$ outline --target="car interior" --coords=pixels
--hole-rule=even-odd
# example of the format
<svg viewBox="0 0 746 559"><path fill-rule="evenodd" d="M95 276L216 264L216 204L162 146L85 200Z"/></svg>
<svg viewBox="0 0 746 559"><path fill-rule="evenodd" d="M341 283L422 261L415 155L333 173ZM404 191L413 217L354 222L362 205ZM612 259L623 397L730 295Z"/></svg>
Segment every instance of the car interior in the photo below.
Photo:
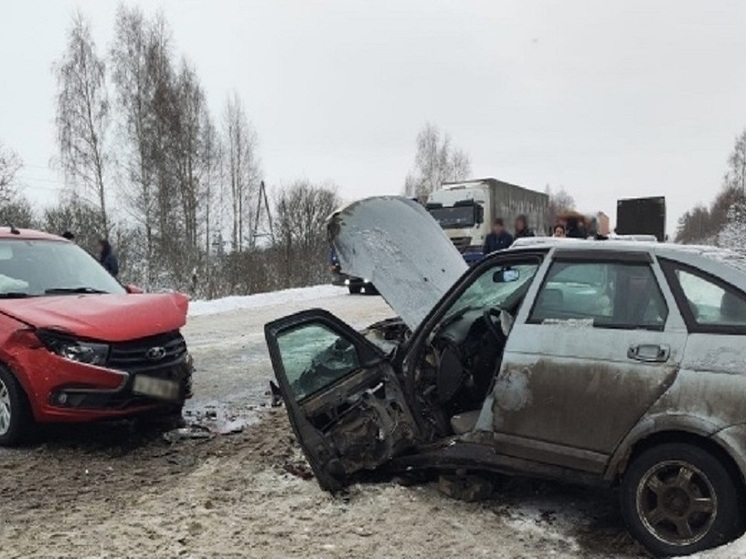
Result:
<svg viewBox="0 0 746 559"><path fill-rule="evenodd" d="M473 429L484 401L489 393L501 365L502 357L510 330L538 267L538 263L491 267L477 279L451 307L431 333L427 347L419 362L416 378L416 397L420 399L418 405L431 426L434 438L467 432Z"/></svg>

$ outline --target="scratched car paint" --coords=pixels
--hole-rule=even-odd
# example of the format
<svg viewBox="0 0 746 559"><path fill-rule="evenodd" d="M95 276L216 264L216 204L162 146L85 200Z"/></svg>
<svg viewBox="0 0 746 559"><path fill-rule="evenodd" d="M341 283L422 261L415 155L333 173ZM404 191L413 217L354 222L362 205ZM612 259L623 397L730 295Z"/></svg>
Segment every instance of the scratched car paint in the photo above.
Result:
<svg viewBox="0 0 746 559"><path fill-rule="evenodd" d="M384 197L355 202L335 215L328 226L344 272L369 277L400 317L357 332L324 310L307 310L267 324L264 328L274 368L293 428L322 488L335 492L372 468L394 471L418 469L488 471L555 478L581 483L618 485L622 512L632 535L657 556L686 555L724 543L743 532L741 507L746 469L746 370L746 266L741 256L716 249L627 241L522 240L509 250L496 253L468 271L459 255L436 224L419 205L401 198Z"/></svg>

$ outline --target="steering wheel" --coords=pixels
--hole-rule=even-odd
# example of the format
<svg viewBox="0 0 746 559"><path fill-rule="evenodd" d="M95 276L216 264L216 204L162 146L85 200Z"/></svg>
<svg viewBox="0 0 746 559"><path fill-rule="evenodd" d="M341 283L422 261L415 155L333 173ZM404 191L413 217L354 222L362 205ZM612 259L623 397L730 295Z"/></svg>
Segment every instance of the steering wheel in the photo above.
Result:
<svg viewBox="0 0 746 559"><path fill-rule="evenodd" d="M502 311L501 307L491 307L484 310L483 317L485 323L488 329L498 342L506 341L506 337L502 329L500 318Z"/></svg>

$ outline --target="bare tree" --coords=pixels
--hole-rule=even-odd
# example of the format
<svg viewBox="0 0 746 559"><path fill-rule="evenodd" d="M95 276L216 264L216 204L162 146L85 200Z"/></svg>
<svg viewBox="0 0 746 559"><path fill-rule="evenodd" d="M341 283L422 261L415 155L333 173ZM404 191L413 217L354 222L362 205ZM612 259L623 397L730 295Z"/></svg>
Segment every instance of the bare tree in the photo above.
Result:
<svg viewBox="0 0 746 559"><path fill-rule="evenodd" d="M18 155L12 150L4 146L0 142L0 204L4 205L11 201L15 194L16 180L18 171L22 168L22 162Z"/></svg>
<svg viewBox="0 0 746 559"><path fill-rule="evenodd" d="M58 86L56 122L60 161L67 181L74 187L79 185L83 190L79 194L86 198L91 194L98 207L99 218L95 226L103 235L108 236L110 226L107 214L107 191L105 179L110 162L107 134L111 119L106 80L106 69L104 61L97 53L88 23L79 11L74 17L68 35L66 50L54 69Z"/></svg>
<svg viewBox="0 0 746 559"><path fill-rule="evenodd" d="M114 84L116 88L120 143L118 152L122 160L121 197L129 214L142 229L145 245L144 257L149 285L158 271L154 267L162 268L171 264L161 258L155 259L156 249L164 256L173 256L173 247L180 247L179 228L181 222L178 192L178 177L176 172L174 135L175 111L177 100L169 33L162 15L148 21L139 9L120 5L117 15L114 41L111 54Z"/></svg>
<svg viewBox="0 0 746 559"><path fill-rule="evenodd" d="M429 123L417 134L416 149L414 169L406 177L404 190L407 195L424 201L430 193L440 188L444 182L464 180L469 177L471 170L471 164L468 155L461 150L452 148L449 135L441 132L437 126Z"/></svg>
<svg viewBox="0 0 746 559"><path fill-rule="evenodd" d="M575 208L575 199L562 187L555 191L548 185L545 187L545 192L549 198L548 209L548 216L552 223L554 223L559 215Z"/></svg>
<svg viewBox="0 0 746 559"><path fill-rule="evenodd" d="M154 91L154 84L148 69L150 42L148 26L144 16L140 10L120 5L116 17L114 42L111 53L114 83L116 87L120 129L119 134L120 138L119 151L124 173L121 184L123 201L130 215L144 231L146 280L149 285L153 278L150 264L153 258L155 245L154 220L156 209L155 174L151 164L150 132L153 127L151 107Z"/></svg>
<svg viewBox="0 0 746 559"><path fill-rule="evenodd" d="M224 135L226 178L229 185L230 211L232 223L232 243L234 251L240 252L247 245L252 246L254 240L246 236L251 230L251 212L258 185L261 179L261 169L257 151L257 134L247 118L240 100L235 93L226 100L224 115Z"/></svg>
<svg viewBox="0 0 746 559"><path fill-rule="evenodd" d="M724 187L732 189L737 192L742 196L746 196L746 128L737 137L732 151L728 159L728 169L724 178Z"/></svg>
<svg viewBox="0 0 746 559"><path fill-rule="evenodd" d="M299 180L281 191L275 202L276 245L283 253L283 273L286 287L324 281L329 247L326 232L326 220L341 204L335 185L315 185L306 180Z"/></svg>

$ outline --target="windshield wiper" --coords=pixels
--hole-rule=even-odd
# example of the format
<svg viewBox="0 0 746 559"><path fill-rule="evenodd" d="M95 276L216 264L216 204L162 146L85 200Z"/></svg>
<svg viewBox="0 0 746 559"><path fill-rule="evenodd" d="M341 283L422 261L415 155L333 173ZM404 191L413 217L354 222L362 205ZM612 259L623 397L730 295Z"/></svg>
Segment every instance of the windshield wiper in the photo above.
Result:
<svg viewBox="0 0 746 559"><path fill-rule="evenodd" d="M35 296L28 293L20 292L6 292L4 293L0 293L0 299L10 299L23 298L31 297Z"/></svg>
<svg viewBox="0 0 746 559"><path fill-rule="evenodd" d="M105 294L109 292L90 287L86 287L82 287L64 288L51 288L45 290L45 294Z"/></svg>

